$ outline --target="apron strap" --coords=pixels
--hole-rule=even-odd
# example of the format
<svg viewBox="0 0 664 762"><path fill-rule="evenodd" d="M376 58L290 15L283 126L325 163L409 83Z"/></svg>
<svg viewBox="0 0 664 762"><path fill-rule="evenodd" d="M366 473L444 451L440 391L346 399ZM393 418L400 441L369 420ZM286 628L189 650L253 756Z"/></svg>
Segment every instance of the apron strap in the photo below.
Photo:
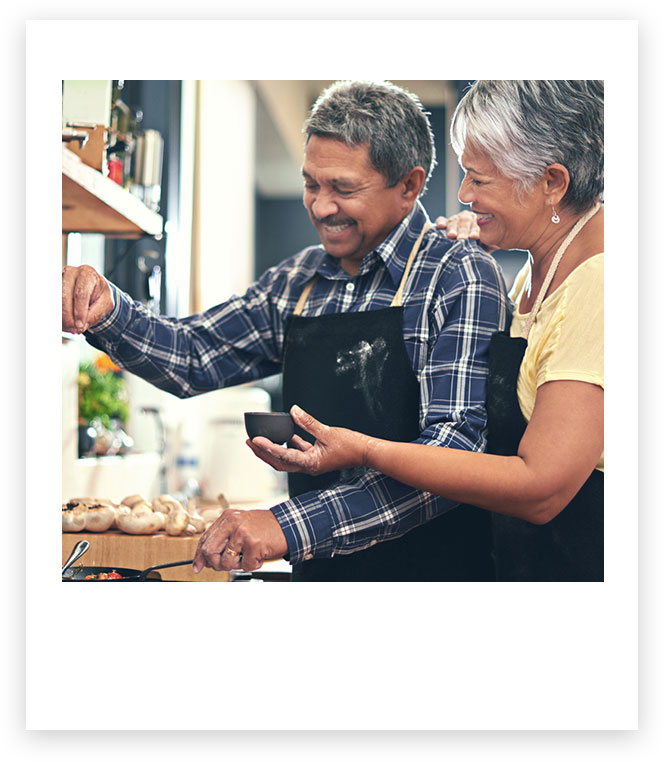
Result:
<svg viewBox="0 0 664 762"><path fill-rule="evenodd" d="M317 278L317 274L314 274L310 280L306 284L299 298L293 313L294 316L299 316L305 304L314 285Z"/></svg>
<svg viewBox="0 0 664 762"><path fill-rule="evenodd" d="M423 238L426 232L434 226L430 222L426 222L412 248L408 259L397 291L390 306L401 306L404 288L411 268ZM313 287L318 276L315 273L314 276L308 281L303 290L294 309L293 316L299 316L304 308Z"/></svg>
<svg viewBox="0 0 664 762"><path fill-rule="evenodd" d="M564 253L568 247L584 226L599 209L602 205L598 202L592 209L579 219L569 233L556 253L547 273L534 305L522 330L521 337L527 340L532 326L536 318L547 291L553 278Z"/></svg>
<svg viewBox="0 0 664 762"><path fill-rule="evenodd" d="M402 306L402 300L404 288L412 265L420 247L421 242L426 232L434 226L429 221L426 221L419 235L412 248L403 273L399 286L390 306L393 307L398 307Z"/></svg>

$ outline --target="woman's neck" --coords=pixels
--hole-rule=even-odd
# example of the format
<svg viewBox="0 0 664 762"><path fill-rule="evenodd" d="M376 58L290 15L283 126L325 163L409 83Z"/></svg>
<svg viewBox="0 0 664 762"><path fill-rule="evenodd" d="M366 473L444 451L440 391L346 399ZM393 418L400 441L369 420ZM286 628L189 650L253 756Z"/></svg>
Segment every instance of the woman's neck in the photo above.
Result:
<svg viewBox="0 0 664 762"><path fill-rule="evenodd" d="M556 228L548 235L544 236L530 249L531 277L530 288L525 291L520 306L521 312L528 312L533 305L558 250L573 227L583 215L561 215L561 224L550 226ZM547 293L552 293L566 278L569 274L585 260L603 251L604 247L603 233L604 225L604 210L602 206L587 222L570 244L562 257Z"/></svg>

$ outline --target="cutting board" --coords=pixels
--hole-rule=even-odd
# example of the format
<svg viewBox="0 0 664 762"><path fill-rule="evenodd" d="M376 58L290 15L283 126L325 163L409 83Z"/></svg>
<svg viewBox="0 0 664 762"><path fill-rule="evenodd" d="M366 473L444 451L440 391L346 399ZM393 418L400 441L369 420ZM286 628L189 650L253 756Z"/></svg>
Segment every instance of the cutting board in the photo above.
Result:
<svg viewBox="0 0 664 762"><path fill-rule="evenodd" d="M102 533L83 532L62 534L62 564L66 561L76 543L83 539L90 541L90 548L75 565L123 567L141 570L154 565L190 559L194 556L201 535L196 535L189 537L172 537L163 532L152 535L130 535L117 531L109 531ZM190 565L166 569L158 570L163 580L194 582L229 582L229 573L205 569L198 574L194 574Z"/></svg>

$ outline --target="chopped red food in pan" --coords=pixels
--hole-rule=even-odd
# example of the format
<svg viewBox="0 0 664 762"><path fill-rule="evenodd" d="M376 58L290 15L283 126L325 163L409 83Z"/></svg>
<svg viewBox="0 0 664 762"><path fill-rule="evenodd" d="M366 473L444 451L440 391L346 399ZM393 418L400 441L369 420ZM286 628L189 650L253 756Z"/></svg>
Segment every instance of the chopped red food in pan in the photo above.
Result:
<svg viewBox="0 0 664 762"><path fill-rule="evenodd" d="M87 575L83 580L115 580L124 578L117 571L113 570L112 572L108 573L103 572L95 575L96 574Z"/></svg>

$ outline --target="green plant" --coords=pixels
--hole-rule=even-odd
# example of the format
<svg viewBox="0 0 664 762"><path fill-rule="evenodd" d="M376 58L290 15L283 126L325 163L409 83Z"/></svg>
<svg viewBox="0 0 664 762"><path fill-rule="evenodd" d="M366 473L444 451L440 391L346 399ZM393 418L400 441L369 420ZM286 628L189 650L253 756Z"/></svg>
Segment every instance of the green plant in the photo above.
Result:
<svg viewBox="0 0 664 762"><path fill-rule="evenodd" d="M112 418L118 419L126 424L129 414L128 397L121 371L108 369L99 369L98 364L92 361L87 361L80 364L78 376L79 419L80 423L88 423L96 418L100 419L102 425L108 428Z"/></svg>

